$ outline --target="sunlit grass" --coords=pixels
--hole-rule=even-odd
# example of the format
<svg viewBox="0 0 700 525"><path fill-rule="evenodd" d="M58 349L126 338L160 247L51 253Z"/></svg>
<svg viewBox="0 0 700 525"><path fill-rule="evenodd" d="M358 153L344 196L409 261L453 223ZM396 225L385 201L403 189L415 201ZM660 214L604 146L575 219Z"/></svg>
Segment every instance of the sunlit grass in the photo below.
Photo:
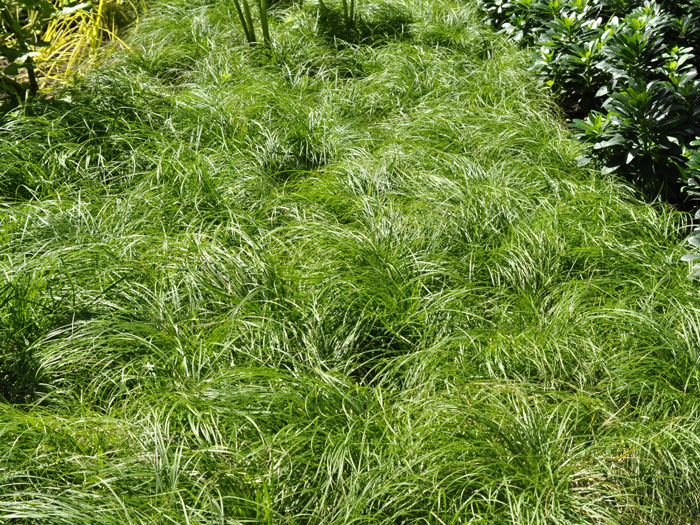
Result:
<svg viewBox="0 0 700 525"><path fill-rule="evenodd" d="M118 54L75 86L5 116L0 129L0 388L7 401L0 406L0 520L34 523L485 523L695 523L700 506L699 299L680 257L687 218L671 209L638 201L627 186L576 165L580 148L556 116L553 104L527 70L527 57L480 24L477 8L463 2L411 1L393 6L413 19L406 31L359 44L331 39L319 24L317 5L274 3L269 17L273 52L247 44L232 3L196 1L156 3L127 41L133 52ZM383 12L379 4L360 2L357 14Z"/></svg>

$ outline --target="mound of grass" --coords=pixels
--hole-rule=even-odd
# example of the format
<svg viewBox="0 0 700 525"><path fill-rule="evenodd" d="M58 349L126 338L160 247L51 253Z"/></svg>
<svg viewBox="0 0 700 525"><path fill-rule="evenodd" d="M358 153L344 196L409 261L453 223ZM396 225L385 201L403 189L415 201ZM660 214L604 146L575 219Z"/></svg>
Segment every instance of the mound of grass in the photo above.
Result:
<svg viewBox="0 0 700 525"><path fill-rule="evenodd" d="M554 105L527 68L528 57L481 24L476 6L455 1L407 0L395 8L413 19L407 31L364 44L335 44L322 29L317 4L274 5L270 18L273 52L246 44L231 3L175 0L155 5L128 40L132 49L50 100L38 100L5 116L0 129L0 394L0 520L22 523L541 523L692 523L698 521L700 478L700 302L680 258L686 217L668 208L641 203L625 185L575 164L581 149L555 114Z"/></svg>

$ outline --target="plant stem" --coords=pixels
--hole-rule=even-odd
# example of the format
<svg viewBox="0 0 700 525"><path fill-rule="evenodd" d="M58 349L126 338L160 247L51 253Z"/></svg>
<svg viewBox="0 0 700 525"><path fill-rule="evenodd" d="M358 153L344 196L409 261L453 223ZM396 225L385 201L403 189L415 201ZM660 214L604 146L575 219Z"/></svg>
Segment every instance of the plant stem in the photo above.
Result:
<svg viewBox="0 0 700 525"><path fill-rule="evenodd" d="M7 92L11 90L16 93L19 98L23 98L26 89L23 85L11 78L4 74L0 74L0 90Z"/></svg>
<svg viewBox="0 0 700 525"><path fill-rule="evenodd" d="M255 35L254 27L251 14L249 5L248 0L242 0L243 6L243 12L245 17L245 21L248 29L249 35L249 43L256 43L257 39Z"/></svg>
<svg viewBox="0 0 700 525"><path fill-rule="evenodd" d="M261 19L261 24L263 36L264 41L266 45L271 46L271 40L269 31L267 11L267 0L259 0L259 7Z"/></svg>
<svg viewBox="0 0 700 525"><path fill-rule="evenodd" d="M27 70L29 83L29 87L28 92L31 97L35 96L38 91L38 86L33 59L30 56L25 63L25 67Z"/></svg>
<svg viewBox="0 0 700 525"><path fill-rule="evenodd" d="M247 40L250 44L254 43L254 36L251 35L243 12L239 3L238 0L234 0L234 5L238 15L242 27Z"/></svg>

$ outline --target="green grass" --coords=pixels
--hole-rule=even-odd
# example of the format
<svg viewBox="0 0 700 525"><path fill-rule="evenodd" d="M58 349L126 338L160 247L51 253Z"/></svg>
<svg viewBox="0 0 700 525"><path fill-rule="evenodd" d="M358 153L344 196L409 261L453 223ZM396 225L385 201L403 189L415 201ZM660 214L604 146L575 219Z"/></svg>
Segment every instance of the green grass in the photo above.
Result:
<svg viewBox="0 0 700 525"><path fill-rule="evenodd" d="M379 27L389 15L414 20L400 34L371 30L356 44L334 40L319 21L316 3L274 6L269 20L274 52L246 44L232 3L175 0L156 4L128 39L134 53L121 55L71 88L5 116L0 129L0 389L7 402L0 404L0 522L64 524L240 523L507 524L696 523L700 518L700 299L681 259L688 218L665 207L642 203L626 185L576 165L580 146L570 138L551 101L527 69L527 56L482 25L475 5L454 1L406 0L404 4L359 3L367 27Z"/></svg>

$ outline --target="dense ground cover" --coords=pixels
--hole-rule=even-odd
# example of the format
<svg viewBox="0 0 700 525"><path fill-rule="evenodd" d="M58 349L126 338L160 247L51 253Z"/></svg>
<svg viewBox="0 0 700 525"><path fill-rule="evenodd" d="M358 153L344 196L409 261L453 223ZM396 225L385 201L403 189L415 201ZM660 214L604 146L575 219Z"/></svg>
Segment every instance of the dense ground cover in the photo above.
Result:
<svg viewBox="0 0 700 525"><path fill-rule="evenodd" d="M39 100L6 116L0 129L0 389L0 520L21 523L697 523L700 482L700 300L680 258L686 218L664 206L643 204L626 186L575 163L582 147L572 140L545 91L527 69L528 57L480 23L477 7L465 2L417 0L360 6L365 20L351 45L333 38L327 16L319 18L315 4L274 7L270 22L275 57L263 46L247 46L232 4L194 0L156 4L129 39L133 50L50 100Z"/></svg>

